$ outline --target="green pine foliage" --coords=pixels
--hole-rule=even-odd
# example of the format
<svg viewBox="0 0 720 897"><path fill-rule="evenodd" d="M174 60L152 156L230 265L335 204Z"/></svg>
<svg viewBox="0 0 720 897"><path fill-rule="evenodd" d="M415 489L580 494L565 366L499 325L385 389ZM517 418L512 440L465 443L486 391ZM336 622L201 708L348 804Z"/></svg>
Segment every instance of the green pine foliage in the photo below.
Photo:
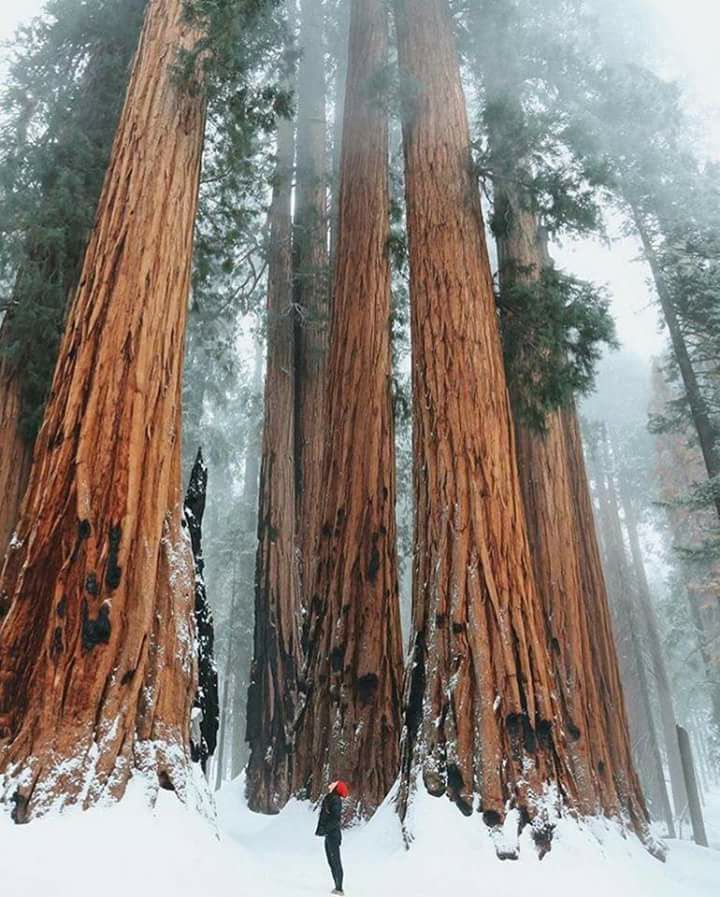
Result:
<svg viewBox="0 0 720 897"><path fill-rule="evenodd" d="M6 285L5 305L7 313L0 347L20 376L22 403L21 432L31 442L39 427L54 368L67 302L79 275L84 249L92 224L128 76L128 66L137 41L146 0L50 0L43 15L19 31L10 49L9 74L2 95L0 143L0 282Z"/></svg>
<svg viewBox="0 0 720 897"><path fill-rule="evenodd" d="M530 427L543 431L548 413L571 404L575 397L587 394L593 387L596 366L601 356L603 345L616 345L614 323L609 311L609 301L604 292L590 284L567 275L549 266L544 269L538 281L529 285L515 282L511 287L501 290L498 297L506 372L516 411Z"/></svg>

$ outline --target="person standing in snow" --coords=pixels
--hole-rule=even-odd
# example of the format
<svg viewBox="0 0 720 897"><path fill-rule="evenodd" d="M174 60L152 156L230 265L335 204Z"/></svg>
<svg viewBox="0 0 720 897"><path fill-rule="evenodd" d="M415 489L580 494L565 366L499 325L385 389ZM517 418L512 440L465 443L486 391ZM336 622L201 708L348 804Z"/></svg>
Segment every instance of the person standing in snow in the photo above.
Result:
<svg viewBox="0 0 720 897"><path fill-rule="evenodd" d="M336 895L343 895L343 870L340 853L340 847L342 840L341 829L342 799L347 797L349 792L347 784L342 781L336 781L331 783L321 805L319 820L315 834L325 838L325 851L334 881L335 887L331 894Z"/></svg>

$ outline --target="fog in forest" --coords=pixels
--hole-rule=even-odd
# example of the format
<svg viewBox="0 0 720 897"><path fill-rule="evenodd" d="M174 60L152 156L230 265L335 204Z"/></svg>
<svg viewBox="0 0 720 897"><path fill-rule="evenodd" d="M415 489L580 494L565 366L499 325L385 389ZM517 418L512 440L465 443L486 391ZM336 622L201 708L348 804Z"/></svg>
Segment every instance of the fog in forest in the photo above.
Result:
<svg viewBox="0 0 720 897"><path fill-rule="evenodd" d="M493 727L480 712L466 730L450 695L456 685L469 705L486 685L458 672L472 600L462 621L456 576L488 601L507 572L479 587L477 570L508 563L509 594L539 594L516 646L501 652L504 611L482 613L489 649L466 641L498 679L487 687L498 704L516 679L529 691L497 727L499 744L543 744L543 694L558 702L571 743L591 720L598 743L587 748L593 786L572 795L578 807L621 817L653 853L656 837L702 841L677 724L687 733L712 847L720 842L720 694L720 5L705 0L451 0L445 63L423 65L420 26L404 12L423 4L322 0L275 3L220 3L192 0L211 52L188 43L173 65L175 87L190 97L207 90L198 201L191 260L173 255L172 278L190 281L182 384L182 484L203 484L198 449L207 468L207 499L185 517L213 617L196 618L215 652L218 730L197 749L213 791L246 772L250 809L275 814L292 795L318 800L332 764L346 762L320 731L327 724L339 744L364 731L404 731L402 748L360 747L374 771L352 805L359 819L371 815L397 777L403 821L414 759L430 794L448 794L466 816L481 807L486 824L499 832L502 813L484 800L483 756L467 744ZM6 515L0 514L0 552L11 560L26 480L32 501L40 501L38 445L53 449L47 414L63 384L56 361L72 295L91 289L82 251L105 210L101 190L143 15L145 0L0 0L0 124L0 423L17 434L1 444L15 473L0 472ZM446 220L455 182L422 192L454 154L427 149L414 111L423 83L454 66L460 74L462 112L444 124L452 141L468 116L473 189L485 229L458 247L451 274L438 276L425 224ZM462 284L490 283L466 261L484 238L491 267L493 308L482 330L462 332L467 306L450 304ZM451 371L474 369L469 350L487 332L500 331L498 358L481 359L482 386L452 382ZM81 640L86 650L111 638L105 604L90 621L84 604ZM146 253L184 234L180 211L147 237ZM142 357L161 359L151 377L168 377L167 345L180 338L173 329ZM351 681L340 681L343 654L333 639L355 634ZM544 640L553 688L533 666L533 637ZM8 372L23 379L13 406L2 391ZM455 463L464 455L483 461L476 481ZM527 535L504 537L522 504ZM615 706L622 689L617 727L593 716ZM216 688L200 648L201 691ZM483 438L453 439L474 418ZM352 604L365 589L378 598L361 613ZM344 708L336 720L321 702L327 692ZM98 248L100 283L115 276ZM500 496L479 527L476 506ZM134 358L135 344L129 335L116 356ZM191 177L196 155L175 149ZM432 593L447 573L447 604ZM512 501L493 478L518 484ZM0 588L0 629L10 601ZM541 856L551 840L534 827ZM344 529L357 527L357 557ZM473 526L490 535L478 550Z"/></svg>

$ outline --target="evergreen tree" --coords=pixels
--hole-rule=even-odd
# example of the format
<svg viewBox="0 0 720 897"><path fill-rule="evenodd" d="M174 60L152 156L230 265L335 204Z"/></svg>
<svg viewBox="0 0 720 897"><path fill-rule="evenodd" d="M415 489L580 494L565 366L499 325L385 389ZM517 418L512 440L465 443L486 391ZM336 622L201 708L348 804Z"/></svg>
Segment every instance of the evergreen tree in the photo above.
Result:
<svg viewBox="0 0 720 897"><path fill-rule="evenodd" d="M0 556L4 551L16 522L29 471L33 445L51 383L68 300L76 286L85 247L91 228L127 81L130 60L136 44L146 0L50 0L44 14L17 32L13 56L2 98L4 119L0 144L0 280L8 284L5 300L0 303L6 314L0 325L0 405L3 426L0 430Z"/></svg>

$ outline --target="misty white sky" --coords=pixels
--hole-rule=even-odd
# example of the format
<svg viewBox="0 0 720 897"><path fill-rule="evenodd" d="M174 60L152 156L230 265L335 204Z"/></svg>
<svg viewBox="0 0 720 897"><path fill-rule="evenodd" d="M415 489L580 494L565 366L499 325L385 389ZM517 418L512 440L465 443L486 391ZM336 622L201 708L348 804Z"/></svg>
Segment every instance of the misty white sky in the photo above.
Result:
<svg viewBox="0 0 720 897"><path fill-rule="evenodd" d="M707 129L707 150L720 158L720 53L718 48L720 31L720 0L640 0L657 18L657 39L665 64L663 73L679 79L684 86L691 105L703 114ZM610 248L590 241L568 243L554 250L558 263L577 275L608 286L613 297L613 309L623 347L646 358L661 351L665 341L657 326L657 317L646 282L644 266L636 261L640 250L630 240L617 239ZM0 41L9 38L19 23L38 13L44 4L44 0L0 0ZM619 238L619 223L611 228L611 236Z"/></svg>

